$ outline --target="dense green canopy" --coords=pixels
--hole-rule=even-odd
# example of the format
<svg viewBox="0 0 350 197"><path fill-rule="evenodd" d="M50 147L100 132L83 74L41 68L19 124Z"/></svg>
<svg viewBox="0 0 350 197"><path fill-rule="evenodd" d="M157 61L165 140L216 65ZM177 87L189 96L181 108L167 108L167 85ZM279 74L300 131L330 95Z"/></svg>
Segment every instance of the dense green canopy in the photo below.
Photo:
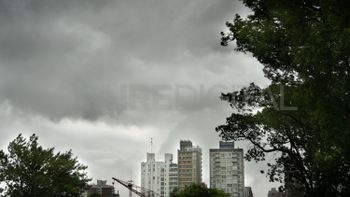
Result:
<svg viewBox="0 0 350 197"><path fill-rule="evenodd" d="M349 74L350 66L350 0L243 0L244 4L253 11L247 18L242 18L237 14L233 22L226 23L230 31L222 34L222 45L227 45L233 42L237 51L251 54L264 66L263 70L266 76L271 82L270 87L260 87L252 83L239 91L222 95L222 99L229 102L234 109L234 113L228 118L225 125L218 126L217 130L223 138L232 140L247 140L253 145L247 150L246 159L259 161L264 159L267 153L279 153L275 161L269 164L270 169L268 173L271 181L283 181L286 174L287 188L292 190L292 186L302 187L305 192L305 196L325 197L340 196L350 196L350 120L350 78ZM291 108L285 106L296 106Z"/></svg>
<svg viewBox="0 0 350 197"><path fill-rule="evenodd" d="M67 197L80 196L87 186L88 179L85 171L87 167L78 163L77 158L73 158L71 151L63 153L54 153L54 148L45 149L38 144L38 138L36 135L32 135L28 141L20 134L16 139L11 142L8 147L8 154L4 153L1 149L0 154L0 182L6 185L4 196L19 197L41 197L45 196L56 197Z"/></svg>
<svg viewBox="0 0 350 197"><path fill-rule="evenodd" d="M229 197L230 195L223 192L223 191L216 189L211 188L207 188L205 184L199 185L194 184L189 186L188 186L181 190L173 190L171 194L169 195L172 197Z"/></svg>

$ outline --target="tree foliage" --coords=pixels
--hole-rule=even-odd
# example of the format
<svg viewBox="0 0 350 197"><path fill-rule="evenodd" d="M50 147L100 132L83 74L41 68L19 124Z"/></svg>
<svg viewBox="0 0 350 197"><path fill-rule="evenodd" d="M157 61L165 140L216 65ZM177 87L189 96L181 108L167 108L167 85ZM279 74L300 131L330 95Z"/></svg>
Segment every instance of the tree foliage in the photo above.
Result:
<svg viewBox="0 0 350 197"><path fill-rule="evenodd" d="M275 162L268 164L269 168L268 175L271 181L283 181L285 177L296 182L289 185L299 185L304 188L305 196L325 197L340 196L350 196L350 119L350 79L349 75L350 63L350 2L345 0L243 0L244 5L251 9L252 13L246 18L236 15L233 22L226 23L229 31L222 34L222 45L226 46L233 42L236 51L252 54L263 66L264 75L272 82L268 87L260 87L253 83L246 87L232 93L223 94L222 99L229 102L234 109L234 113L228 118L226 124L220 126L216 129L225 140L248 140L252 146L247 150L246 159L260 161L265 159L267 153L278 153ZM297 108L288 108L284 106L294 106Z"/></svg>
<svg viewBox="0 0 350 197"><path fill-rule="evenodd" d="M205 184L199 185L193 184L189 186L188 186L181 190L176 189L171 192L170 196L173 197L229 197L229 195L222 191L217 189L211 188L207 188Z"/></svg>
<svg viewBox="0 0 350 197"><path fill-rule="evenodd" d="M94 194L91 194L87 197L102 197L102 195L97 193L92 193Z"/></svg>
<svg viewBox="0 0 350 197"><path fill-rule="evenodd" d="M38 138L34 133L27 141L21 134L15 139L9 143L8 152L0 151L0 182L6 185L4 192L4 196L21 197L39 197L43 196L60 197L70 197L79 196L83 192L87 185L88 180L85 170L88 168L78 162L77 158L73 158L72 152L70 151L63 153L54 153L54 148L45 149L38 144Z"/></svg>

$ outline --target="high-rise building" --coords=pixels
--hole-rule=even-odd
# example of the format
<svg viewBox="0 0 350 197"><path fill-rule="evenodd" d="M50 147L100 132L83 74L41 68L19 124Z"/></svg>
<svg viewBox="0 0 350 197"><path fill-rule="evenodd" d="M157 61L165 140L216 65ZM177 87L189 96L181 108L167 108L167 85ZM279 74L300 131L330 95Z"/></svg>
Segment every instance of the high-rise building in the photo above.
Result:
<svg viewBox="0 0 350 197"><path fill-rule="evenodd" d="M170 196L170 194L173 189L178 187L178 171L177 164L175 163L173 163L173 155L168 153L166 153L165 156L165 171L164 190L164 196L166 197Z"/></svg>
<svg viewBox="0 0 350 197"><path fill-rule="evenodd" d="M268 197L283 197L284 196L282 192L278 191L276 188L272 188L268 193Z"/></svg>
<svg viewBox="0 0 350 197"><path fill-rule="evenodd" d="M253 194L251 187L245 187L244 190L244 197L254 197Z"/></svg>
<svg viewBox="0 0 350 197"><path fill-rule="evenodd" d="M210 149L210 156L209 154L210 160L210 187L220 189L227 193L232 197L243 197L244 193L244 170L243 149L238 149L234 148L234 142L224 142L220 141L219 148L217 149Z"/></svg>
<svg viewBox="0 0 350 197"><path fill-rule="evenodd" d="M177 164L173 163L172 162L169 166L169 186L168 184L169 188L169 194L176 188L178 187L178 168Z"/></svg>
<svg viewBox="0 0 350 197"><path fill-rule="evenodd" d="M193 184L201 184L202 180L202 152L200 147L198 146L194 147L191 141L185 141L181 140L180 143L180 148L178 151L178 187L181 189L185 187L186 186Z"/></svg>
<svg viewBox="0 0 350 197"><path fill-rule="evenodd" d="M173 184L171 180L177 179L177 169L176 164L172 163L173 155L169 153L165 154L165 161L156 161L154 153L147 153L147 158L146 162L141 162L141 182L142 192L147 196L153 196L153 192L163 197L169 197L171 190L175 187L177 187L177 183Z"/></svg>

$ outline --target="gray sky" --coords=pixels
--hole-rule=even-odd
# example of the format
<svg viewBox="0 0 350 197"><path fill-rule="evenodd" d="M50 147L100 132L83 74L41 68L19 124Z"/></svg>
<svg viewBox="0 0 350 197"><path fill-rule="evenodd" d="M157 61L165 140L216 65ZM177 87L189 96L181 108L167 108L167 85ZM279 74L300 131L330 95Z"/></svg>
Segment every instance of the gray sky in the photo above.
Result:
<svg viewBox="0 0 350 197"><path fill-rule="evenodd" d="M264 86L269 83L263 76L262 67L251 55L233 52L233 47L220 47L220 31L225 30L225 22L232 19L236 12L245 15L249 12L240 3L233 0L55 0L0 0L0 145L4 149L10 140L21 132L27 136L33 133L38 133L40 142L45 146L54 146L61 151L72 149L74 154L84 163L89 166L89 175L95 179L107 179L110 183L112 175L125 180L133 179L140 185L140 162L144 160L150 148L150 138L154 139L154 150L159 160L165 152L176 153L180 139L189 139L203 148L204 181L208 184L208 149L217 147L220 139L214 129L220 124L224 123L231 110L227 104L219 99L220 92L226 92L254 82ZM259 174L262 164L250 163L246 162L246 185L252 186L255 197L265 197L269 188L277 185L268 182L264 175ZM237 144L244 148L244 143Z"/></svg>

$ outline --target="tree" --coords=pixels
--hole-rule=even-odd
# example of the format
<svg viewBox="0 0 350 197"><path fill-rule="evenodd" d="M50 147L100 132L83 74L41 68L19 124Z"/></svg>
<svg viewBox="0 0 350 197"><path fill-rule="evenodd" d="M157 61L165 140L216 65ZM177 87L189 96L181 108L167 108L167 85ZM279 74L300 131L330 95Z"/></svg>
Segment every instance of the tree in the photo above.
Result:
<svg viewBox="0 0 350 197"><path fill-rule="evenodd" d="M171 192L170 196L173 197L229 197L230 195L225 193L222 191L217 189L207 188L205 184L199 185L193 184L189 186L188 186L181 190L177 189L175 189Z"/></svg>
<svg viewBox="0 0 350 197"><path fill-rule="evenodd" d="M7 155L2 149L0 152L0 165L1 183L6 185L4 193L4 196L23 197L39 197L43 196L60 197L70 196L68 197L80 196L87 186L88 179L85 170L88 168L78 162L77 158L73 158L72 152L70 151L63 153L54 153L54 148L45 149L38 144L38 137L34 134L30 137L28 141L20 134L13 141L9 143Z"/></svg>
<svg viewBox="0 0 350 197"><path fill-rule="evenodd" d="M101 197L103 195L96 193L94 193L88 196L89 197Z"/></svg>
<svg viewBox="0 0 350 197"><path fill-rule="evenodd" d="M229 102L234 109L234 113L227 119L226 123L215 128L225 140L246 140L252 145L244 156L248 160L262 161L268 153L277 153L274 162L268 164L269 168L267 174L270 180L283 182L286 177L289 186L298 185L302 187L305 196L326 197L350 196L350 145L348 141L350 137L350 26L350 2L345 0L247 0L243 0L244 5L250 8L252 12L246 19L236 14L234 21L226 23L230 31L222 34L222 45L227 45L234 41L236 51L252 54L263 66L264 75L272 82L268 87L260 87L253 83L246 87L232 93L222 94L222 99ZM285 105L297 107L286 109Z"/></svg>

